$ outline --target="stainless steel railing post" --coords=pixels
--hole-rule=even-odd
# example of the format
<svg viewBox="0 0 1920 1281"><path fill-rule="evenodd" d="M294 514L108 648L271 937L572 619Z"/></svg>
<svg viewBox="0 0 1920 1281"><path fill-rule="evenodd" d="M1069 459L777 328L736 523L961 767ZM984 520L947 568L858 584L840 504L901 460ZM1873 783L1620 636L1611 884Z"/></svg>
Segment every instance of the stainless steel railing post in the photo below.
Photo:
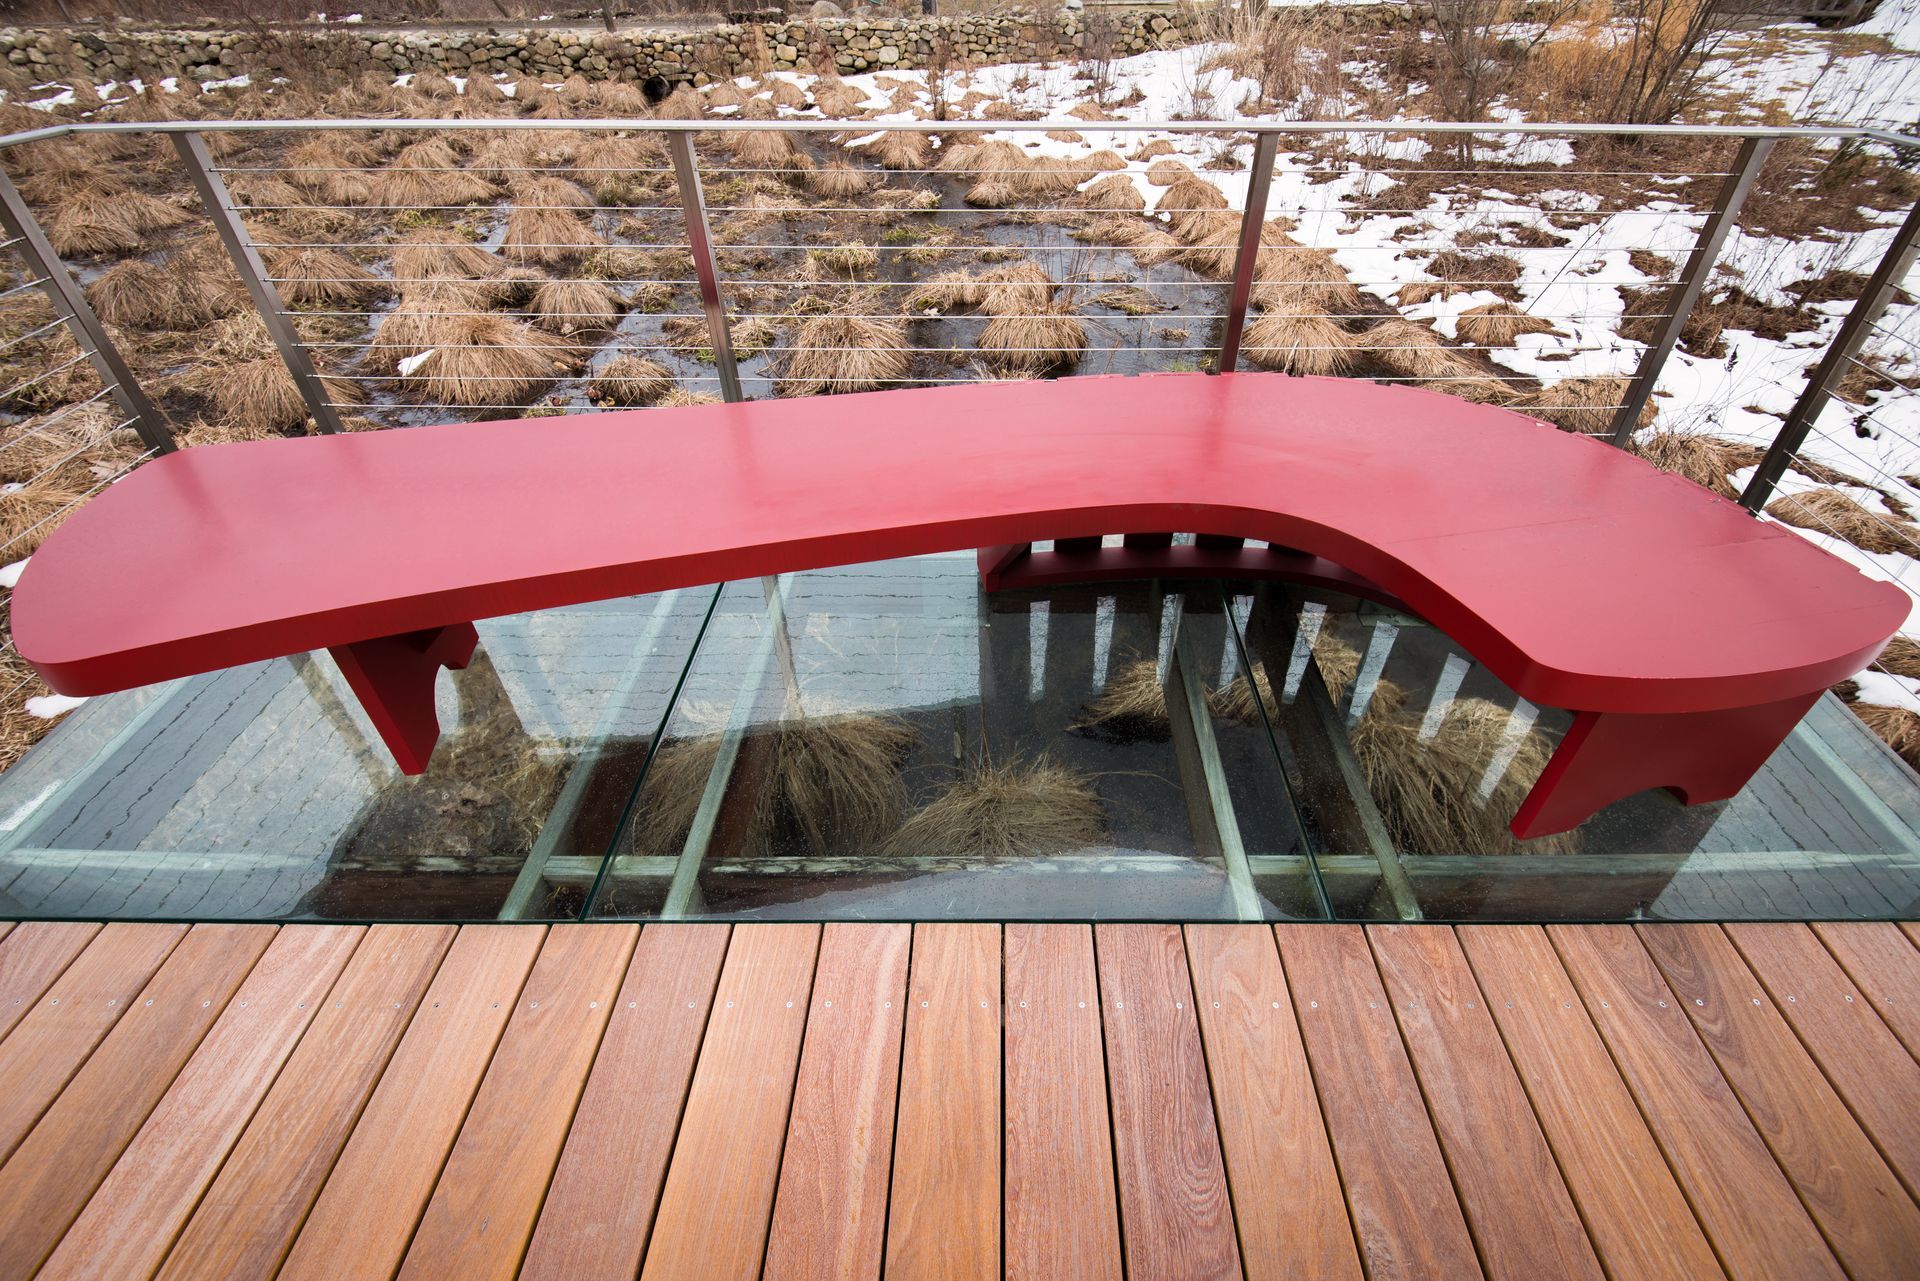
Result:
<svg viewBox="0 0 1920 1281"><path fill-rule="evenodd" d="M1610 442L1621 447L1629 441L1639 417L1650 400L1662 370L1703 291L1724 242L1737 223L1739 213L1776 141L1770 138L1749 138L1744 142L1679 279L1669 292L1667 313L1647 349L1614 420Z"/></svg>
<svg viewBox="0 0 1920 1281"><path fill-rule="evenodd" d="M176 449L172 425L141 388L72 277L10 179L0 171L0 228L20 253L56 312L144 443L158 453Z"/></svg>
<svg viewBox="0 0 1920 1281"><path fill-rule="evenodd" d="M1911 254L1920 240L1920 204L1915 204L1842 324L1841 328L1741 495L1740 502L1752 512L1763 508L1830 399L1846 365L1855 359L1871 328L1914 261Z"/></svg>
<svg viewBox="0 0 1920 1281"><path fill-rule="evenodd" d="M729 323L719 287L719 277L691 133L680 131L668 133L668 141L684 216L688 242L699 287L723 399L729 403L743 400L730 333Z"/></svg>
<svg viewBox="0 0 1920 1281"><path fill-rule="evenodd" d="M1233 372L1237 365L1261 244L1279 137L1275 131L1261 131L1257 135L1235 264L1228 311L1216 368L1219 373Z"/></svg>
<svg viewBox="0 0 1920 1281"><path fill-rule="evenodd" d="M343 429L324 385L285 310L285 303L269 278L270 273L251 242L243 222L198 132L179 132L171 135L189 178L250 295L261 318L319 432L336 434Z"/></svg>

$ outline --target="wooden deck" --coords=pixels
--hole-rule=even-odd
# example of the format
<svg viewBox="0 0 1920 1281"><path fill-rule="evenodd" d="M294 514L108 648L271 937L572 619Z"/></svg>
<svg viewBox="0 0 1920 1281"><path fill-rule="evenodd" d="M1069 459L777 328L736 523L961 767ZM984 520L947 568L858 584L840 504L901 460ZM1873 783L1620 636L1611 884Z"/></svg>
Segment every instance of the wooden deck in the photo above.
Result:
<svg viewBox="0 0 1920 1281"><path fill-rule="evenodd" d="M1281 1278L1911 1278L1920 1242L1920 928L1887 924L1692 926L817 925L313 926L23 923L0 933L0 1278L764 1277Z"/></svg>

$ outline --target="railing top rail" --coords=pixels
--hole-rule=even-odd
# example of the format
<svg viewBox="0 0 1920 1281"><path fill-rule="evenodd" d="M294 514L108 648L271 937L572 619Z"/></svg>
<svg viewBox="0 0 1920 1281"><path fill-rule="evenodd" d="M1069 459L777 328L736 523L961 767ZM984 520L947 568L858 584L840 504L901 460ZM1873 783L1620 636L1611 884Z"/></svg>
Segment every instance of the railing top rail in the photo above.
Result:
<svg viewBox="0 0 1920 1281"><path fill-rule="evenodd" d="M1070 116L1037 120L921 120L887 121L827 119L746 120L742 119L669 120L654 118L340 118L292 120L216 120L68 122L0 137L0 149L81 134L394 130L646 130L671 133L753 131L838 132L900 131L934 133L1070 130L1120 132L1218 133L1223 131L1331 134L1482 134L1562 136L1632 135L1745 139L1865 140L1903 148L1920 148L1920 138L1859 126L1793 126L1511 122L1503 123L1411 120L1373 121L1300 121L1251 118L1224 120L1088 120Z"/></svg>

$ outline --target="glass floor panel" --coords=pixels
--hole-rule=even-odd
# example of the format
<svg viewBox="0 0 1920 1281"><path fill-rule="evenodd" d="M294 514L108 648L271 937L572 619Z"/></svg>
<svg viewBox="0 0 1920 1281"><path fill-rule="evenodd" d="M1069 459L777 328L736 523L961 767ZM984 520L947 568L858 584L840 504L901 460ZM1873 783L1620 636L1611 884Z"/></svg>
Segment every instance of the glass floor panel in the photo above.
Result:
<svg viewBox="0 0 1920 1281"><path fill-rule="evenodd" d="M1570 721L1563 710L1527 705L1432 626L1347 595L1269 583L1110 583L982 595L971 552L831 569L483 621L475 663L438 681L442 739L425 776L401 777L325 653L263 663L87 701L0 780L0 916L212 920L763 919L1378 920L1872 919L1914 916L1920 905L1920 779L1829 695L1736 799L1689 809L1662 792L1630 797L1567 835L1519 844L1504 826Z"/></svg>

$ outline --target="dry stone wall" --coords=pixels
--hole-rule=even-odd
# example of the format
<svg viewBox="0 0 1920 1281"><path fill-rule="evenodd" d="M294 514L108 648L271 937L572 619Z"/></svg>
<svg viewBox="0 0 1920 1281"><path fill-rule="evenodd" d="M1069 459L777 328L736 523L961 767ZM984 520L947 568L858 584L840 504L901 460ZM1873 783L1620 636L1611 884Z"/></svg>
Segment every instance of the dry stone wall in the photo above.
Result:
<svg viewBox="0 0 1920 1281"><path fill-rule="evenodd" d="M1199 17L1187 8L1106 9L996 12L934 18L796 18L690 30L498 30L394 33L357 28L270 32L144 29L100 32L0 29L0 59L26 77L52 79L80 73L100 81L173 76L205 82L237 76L329 70L352 75L371 68L398 73L435 69L454 75L505 73L632 80L658 75L675 82L695 82L774 69L822 70L828 62L844 73L922 68L943 57L951 64L1044 60L1101 48L1116 56L1183 44L1196 37Z"/></svg>

